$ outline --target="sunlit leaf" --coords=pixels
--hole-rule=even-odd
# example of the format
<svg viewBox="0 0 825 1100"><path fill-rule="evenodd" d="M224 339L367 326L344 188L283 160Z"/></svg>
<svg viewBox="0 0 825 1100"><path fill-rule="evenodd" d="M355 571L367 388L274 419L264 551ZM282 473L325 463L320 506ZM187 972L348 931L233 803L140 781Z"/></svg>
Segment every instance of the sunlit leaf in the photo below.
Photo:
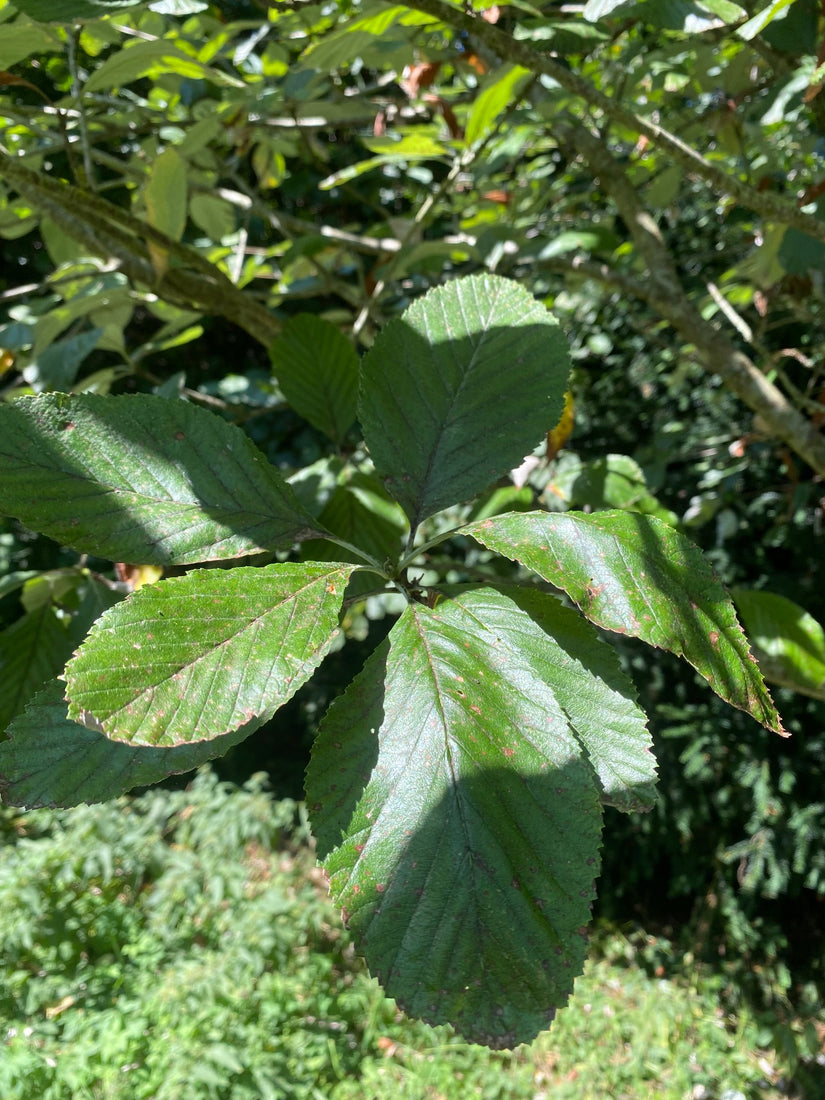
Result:
<svg viewBox="0 0 825 1100"><path fill-rule="evenodd" d="M506 110L522 89L531 76L530 71L516 65L505 65L495 70L492 78L485 82L475 100L472 107L466 129L465 139L469 146L485 136L499 115Z"/></svg>
<svg viewBox="0 0 825 1100"><path fill-rule="evenodd" d="M144 587L102 616L65 670L70 717L117 740L137 745L172 746L223 736L254 719L270 715L296 692L325 656L337 632L338 616L351 566L285 563L265 567L199 571Z"/></svg>
<svg viewBox="0 0 825 1100"><path fill-rule="evenodd" d="M683 657L704 677L719 696L776 732L785 733L738 621L732 604L701 551L673 528L652 517L620 512L602 512L594 514L529 512L498 516L468 527L464 530L489 548L519 562L568 594L591 621L602 628L636 637Z"/></svg>
<svg viewBox="0 0 825 1100"><path fill-rule="evenodd" d="M825 699L825 631L820 623L796 603L778 594L759 590L735 588L732 594L752 644L762 672L770 682L819 699Z"/></svg>
<svg viewBox="0 0 825 1100"><path fill-rule="evenodd" d="M529 294L510 280L484 275L453 282L430 292L382 330L362 364L360 421L377 470L414 525L438 510L476 495L499 476L518 465L559 418L562 411L569 363L565 338L555 319Z"/></svg>

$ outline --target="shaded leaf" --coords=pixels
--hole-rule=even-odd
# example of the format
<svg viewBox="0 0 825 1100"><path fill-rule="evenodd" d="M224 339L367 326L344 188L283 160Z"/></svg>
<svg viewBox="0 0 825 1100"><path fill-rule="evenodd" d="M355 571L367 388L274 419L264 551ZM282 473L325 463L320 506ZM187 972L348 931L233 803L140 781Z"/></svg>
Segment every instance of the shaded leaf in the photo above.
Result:
<svg viewBox="0 0 825 1100"><path fill-rule="evenodd" d="M515 282L483 274L434 289L383 328L363 362L359 416L376 469L415 527L422 519L448 506L473 497L501 475L518 465L561 416L569 364L564 335L551 314Z"/></svg>
<svg viewBox="0 0 825 1100"><path fill-rule="evenodd" d="M284 548L303 538L322 533L286 483L240 430L208 412L187 403L143 395L115 397L48 395L21 399L0 408L0 461L4 470L0 486L0 509L34 529L78 550L115 560L157 564L182 564L229 559L269 549Z"/></svg>
<svg viewBox="0 0 825 1100"><path fill-rule="evenodd" d="M307 778L308 799L324 851L346 833L324 860L333 893L374 973L405 1010L432 1023L450 1021L467 1039L501 1048L533 1039L566 1001L584 961L585 935L598 860L600 813L594 780L552 687L546 682L547 636L531 618L500 592L471 590L431 608L410 606L321 727Z"/></svg>
<svg viewBox="0 0 825 1100"><path fill-rule="evenodd" d="M577 737L584 747L598 778L603 802L626 812L649 810L655 802L656 764L644 713L637 704L635 687L622 670L615 650L601 641L594 629L576 611L562 605L556 597L536 590L509 586L500 590L530 617L546 636L543 640L534 632L525 630L525 639L535 651L535 663L554 693Z"/></svg>
<svg viewBox="0 0 825 1100"><path fill-rule="evenodd" d="M66 669L69 718L99 730L112 739L138 745L171 746L217 738L258 717L270 716L298 690L325 656L337 632L338 616L352 566L284 563L265 567L198 571L142 588L101 617Z"/></svg>
<svg viewBox="0 0 825 1100"><path fill-rule="evenodd" d="M510 106L531 76L530 71L516 65L504 65L495 69L491 79L486 80L473 104L467 124L465 138L468 146L486 136L499 114Z"/></svg>
<svg viewBox="0 0 825 1100"><path fill-rule="evenodd" d="M72 650L67 620L60 617L50 601L44 601L36 609L20 618L0 634L0 736L15 715L19 714L35 692L47 681L61 671Z"/></svg>
<svg viewBox="0 0 825 1100"><path fill-rule="evenodd" d="M0 41L0 70L5 70L25 59L34 53L45 53L65 49L58 32L30 24L11 24L5 23ZM7 76L16 83L18 79L10 74L3 73L2 85L7 83Z"/></svg>
<svg viewBox="0 0 825 1100"><path fill-rule="evenodd" d="M152 163L144 190L147 222L174 241L181 241L186 224L187 204L187 182L186 163L174 148L168 148ZM169 267L169 252L153 240L149 240L147 244L155 271L160 279Z"/></svg>
<svg viewBox="0 0 825 1100"><path fill-rule="evenodd" d="M490 549L516 560L568 594L592 622L605 629L633 636L683 657L708 681L720 698L745 711L776 733L785 732L735 614L733 605L701 551L671 527L652 517L616 512L592 514L530 512L495 517L462 529Z"/></svg>
<svg viewBox="0 0 825 1100"><path fill-rule="evenodd" d="M825 631L820 623L793 601L774 593L736 588L732 594L752 644L762 672L769 681L798 692L820 699L825 699Z"/></svg>
<svg viewBox="0 0 825 1100"><path fill-rule="evenodd" d="M226 752L257 729L265 719L257 719L224 736L208 741L171 748L149 748L116 742L68 718L63 682L55 679L33 698L23 714L14 720L8 730L9 740L0 744L0 799L6 803L25 807L52 806L66 807L112 799L136 787L154 784L173 774L184 773Z"/></svg>
<svg viewBox="0 0 825 1100"><path fill-rule="evenodd" d="M118 13L124 9L138 5L142 0L15 0L14 7L37 22L58 23L75 23L88 20L96 20L109 13Z"/></svg>
<svg viewBox="0 0 825 1100"><path fill-rule="evenodd" d="M352 345L336 326L314 315L302 314L286 322L281 335L270 348L270 354L279 385L286 399L298 413L337 444L341 444L355 419L358 381L358 357Z"/></svg>

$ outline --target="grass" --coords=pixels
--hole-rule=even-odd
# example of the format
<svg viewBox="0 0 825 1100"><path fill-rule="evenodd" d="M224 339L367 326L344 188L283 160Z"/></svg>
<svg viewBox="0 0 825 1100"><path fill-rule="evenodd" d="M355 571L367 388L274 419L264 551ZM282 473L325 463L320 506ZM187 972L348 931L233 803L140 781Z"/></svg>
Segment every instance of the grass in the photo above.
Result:
<svg viewBox="0 0 825 1100"><path fill-rule="evenodd" d="M779 1100L793 1094L794 1055L763 1047L765 1030L747 1015L732 1016L723 1009L723 977L691 966L667 941L601 928L570 1005L535 1045L494 1053L462 1042L446 1028L433 1029L403 1017L367 976L327 899L323 876L315 869L300 806L270 800L260 780L232 790L204 771L185 792L157 792L107 806L23 815L0 809L0 931L5 954L0 972L0 1095L5 1100L424 1100L604 1100Z"/></svg>

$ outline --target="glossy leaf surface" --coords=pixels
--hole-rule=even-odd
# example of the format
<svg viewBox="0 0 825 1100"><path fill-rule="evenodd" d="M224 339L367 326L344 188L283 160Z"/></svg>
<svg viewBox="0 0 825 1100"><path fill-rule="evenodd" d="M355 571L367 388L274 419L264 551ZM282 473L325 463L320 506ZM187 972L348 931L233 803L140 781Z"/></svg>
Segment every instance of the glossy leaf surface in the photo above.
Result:
<svg viewBox="0 0 825 1100"><path fill-rule="evenodd" d="M116 560L146 564L184 564L235 558L267 549L284 548L318 530L282 478L240 430L212 414L184 402L141 395L119 398L49 394L0 406L0 511L77 550Z"/></svg>
<svg viewBox="0 0 825 1100"><path fill-rule="evenodd" d="M592 622L605 629L633 636L684 657L709 683L720 698L745 711L774 732L785 732L740 626L731 601L701 551L677 531L653 517L611 511L592 514L531 512L506 514L466 527L465 531L487 547L517 561L568 594Z"/></svg>
<svg viewBox="0 0 825 1100"><path fill-rule="evenodd" d="M139 745L171 746L221 737L253 719L271 714L295 693L325 656L337 631L338 616L351 566L285 563L256 569L202 570L145 587L101 617L66 670L69 717L104 733L114 740Z"/></svg>

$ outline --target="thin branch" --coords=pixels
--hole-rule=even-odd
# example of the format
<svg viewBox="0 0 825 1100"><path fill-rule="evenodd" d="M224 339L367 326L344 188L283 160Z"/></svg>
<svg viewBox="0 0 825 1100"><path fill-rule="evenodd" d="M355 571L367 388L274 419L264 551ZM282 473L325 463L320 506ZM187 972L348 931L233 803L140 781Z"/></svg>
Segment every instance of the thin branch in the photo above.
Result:
<svg viewBox="0 0 825 1100"><path fill-rule="evenodd" d="M705 180L721 195L730 195L739 203L770 221L776 221L791 226L825 243L825 221L811 214L804 213L793 201L773 192L758 190L709 161L674 134L648 119L638 115L619 101L606 95L583 78L550 56L536 51L525 41L519 40L477 15L471 15L440 0L404 0L405 6L433 16L456 30L469 33L496 53L499 58L521 66L534 73L547 75L566 90L604 113L606 117L635 133L643 135L670 154L676 163Z"/></svg>
<svg viewBox="0 0 825 1100"><path fill-rule="evenodd" d="M559 121L560 138L582 155L599 181L603 191L612 198L647 269L648 285L645 298L686 342L695 346L702 366L719 377L755 413L760 416L770 434L785 442L819 474L825 477L825 436L789 402L785 396L731 340L726 332L706 321L690 300L680 280L676 267L653 218L643 207L638 194L602 139L568 117Z"/></svg>
<svg viewBox="0 0 825 1100"><path fill-rule="evenodd" d="M99 196L26 168L18 158L0 154L0 177L22 194L93 255L117 260L119 268L132 282L142 284L172 304L227 318L237 324L267 348L279 334L280 325L276 318L254 298L238 288L217 268L196 251L176 241ZM161 247L174 262L161 276L154 267L146 240Z"/></svg>

